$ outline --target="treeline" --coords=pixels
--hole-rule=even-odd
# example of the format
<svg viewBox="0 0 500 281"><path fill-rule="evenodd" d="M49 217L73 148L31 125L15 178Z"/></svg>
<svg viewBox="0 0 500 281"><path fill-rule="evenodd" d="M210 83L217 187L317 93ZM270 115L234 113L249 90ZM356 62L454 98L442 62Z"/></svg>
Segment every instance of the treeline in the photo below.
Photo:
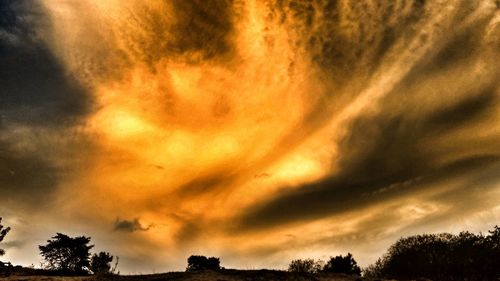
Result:
<svg viewBox="0 0 500 281"><path fill-rule="evenodd" d="M349 253L345 256L339 255L340 256L331 257L326 263L322 260L306 259L297 259L292 261L289 265L288 271L292 272L303 273L309 273L314 274L324 272L336 273L340 273L352 275L361 275L361 270L351 253Z"/></svg>
<svg viewBox="0 0 500 281"><path fill-rule="evenodd" d="M315 274L323 272L332 272L359 275L362 271L364 277L372 279L421 280L458 281L469 280L467 281L500 280L500 227L496 226L485 235L466 232L462 232L457 235L447 233L418 235L402 238L392 245L385 254L372 265L361 271L351 254L344 256L331 257L326 264L322 260L304 259L293 260L289 266L288 271Z"/></svg>
<svg viewBox="0 0 500 281"><path fill-rule="evenodd" d="M427 279L445 281L466 280L471 281L494 280L500 280L500 227L496 226L485 235L466 232L462 232L456 235L446 233L418 235L402 238L392 245L385 254L372 265L362 270L351 254L335 256L326 261L307 259L297 259L290 262L288 269L291 272L309 274L332 273L340 273L354 275L362 275L371 279L386 279L409 280ZM85 275L90 274L109 275L120 274L115 270L119 261L116 257L113 268L111 264L115 258L106 252L91 253L90 237L81 236L77 237L70 237L62 233L58 233L44 244L39 246L40 253L45 260L44 269L52 273L67 275ZM186 271L190 272L204 270L223 270L218 257L207 257L200 255L193 255L188 258ZM0 243L9 232L11 228L2 226L0 217ZM0 262L0 274L6 268L6 264ZM4 254L4 250L0 249L0 256Z"/></svg>
<svg viewBox="0 0 500 281"><path fill-rule="evenodd" d="M400 239L388 249L387 253L374 264L364 270L364 275L368 277L410 280L422 278L445 281L466 280L470 281L481 280L500 280L500 227L496 226L487 235L462 232L457 235L445 233L416 235Z"/></svg>

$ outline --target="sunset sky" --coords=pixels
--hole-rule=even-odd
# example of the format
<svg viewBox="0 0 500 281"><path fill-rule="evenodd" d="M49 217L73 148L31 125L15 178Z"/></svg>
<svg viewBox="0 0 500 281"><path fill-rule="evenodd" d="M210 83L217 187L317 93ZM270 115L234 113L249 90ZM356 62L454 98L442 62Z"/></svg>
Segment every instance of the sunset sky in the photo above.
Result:
<svg viewBox="0 0 500 281"><path fill-rule="evenodd" d="M118 269L123 273L148 273L185 269L187 257L193 254L221 257L222 266L230 268L284 268L295 258L321 258L350 252L363 267L375 261L398 237L422 233L471 231L484 232L500 224L500 1L488 0L146 0L0 0L0 215L5 225L13 228L0 247L7 251L1 260L24 265L40 265L38 246L57 233L91 236L96 251L105 250L121 258Z"/></svg>

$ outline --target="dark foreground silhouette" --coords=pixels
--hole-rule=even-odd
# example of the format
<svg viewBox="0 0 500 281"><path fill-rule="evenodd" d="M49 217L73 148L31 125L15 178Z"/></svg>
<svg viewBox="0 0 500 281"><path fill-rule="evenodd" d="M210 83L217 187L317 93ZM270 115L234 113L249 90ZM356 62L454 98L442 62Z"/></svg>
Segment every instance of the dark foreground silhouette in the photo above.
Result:
<svg viewBox="0 0 500 281"><path fill-rule="evenodd" d="M143 275L133 275L129 276L125 275L112 275L94 276L72 277L46 276L27 276L13 275L4 278L0 277L0 280L5 281L17 280L30 281L95 281L101 280L106 281L161 281L165 280L182 281L193 281L197 280L216 281L262 281L266 280L287 281L347 281L366 280L361 278L349 275L332 273L321 273L317 274L297 273L285 271L269 270L240 270L224 269L216 271L212 270L207 270L183 272L173 272L161 274Z"/></svg>
<svg viewBox="0 0 500 281"><path fill-rule="evenodd" d="M73 237L58 233L44 245L39 246L41 256L45 259L44 268L39 269L14 266L7 262L0 262L0 280L50 281L65 280L121 280L125 281L144 280L193 280L222 281L283 280L300 281L315 280L319 281L352 280L419 280L452 281L464 280L471 281L500 281L500 227L496 226L486 234L478 234L463 232L457 235L446 233L417 235L401 238L388 249L387 253L374 264L362 270L358 266L352 254L336 256L325 262L311 259L295 259L289 265L288 271L270 270L244 270L226 269L220 266L220 258L197 255L190 256L187 260L186 272L174 272L162 274L121 276L116 270L118 257L114 267L110 266L114 258L108 252L101 252L91 255L90 250L94 246L89 244L91 238L83 236ZM0 225L0 243L11 229Z"/></svg>
<svg viewBox="0 0 500 281"><path fill-rule="evenodd" d="M373 265L364 270L365 276L407 280L426 279L444 281L458 281L465 280L469 281L500 280L500 227L496 226L487 235L462 232L457 235L446 233L417 235L399 239L396 243L391 246L386 254Z"/></svg>

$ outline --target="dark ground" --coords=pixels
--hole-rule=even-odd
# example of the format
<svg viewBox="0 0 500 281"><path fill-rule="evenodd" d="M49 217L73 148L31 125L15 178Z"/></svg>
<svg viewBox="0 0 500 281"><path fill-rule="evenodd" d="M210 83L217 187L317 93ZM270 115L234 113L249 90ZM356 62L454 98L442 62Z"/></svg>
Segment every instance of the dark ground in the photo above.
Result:
<svg viewBox="0 0 500 281"><path fill-rule="evenodd" d="M180 272L175 272L160 274L144 275L104 276L100 277L96 276L74 277L46 276L41 275L27 276L20 275L15 273L8 277L0 277L0 281L12 281L16 280L21 281L95 281L101 280L106 281L139 281L143 280L148 281L160 281L164 280L183 281L200 281L204 280L211 281L263 281L267 280L286 281L344 281L367 280L362 278L340 274L322 273L317 275L293 273L284 271L266 270L223 270L219 271Z"/></svg>

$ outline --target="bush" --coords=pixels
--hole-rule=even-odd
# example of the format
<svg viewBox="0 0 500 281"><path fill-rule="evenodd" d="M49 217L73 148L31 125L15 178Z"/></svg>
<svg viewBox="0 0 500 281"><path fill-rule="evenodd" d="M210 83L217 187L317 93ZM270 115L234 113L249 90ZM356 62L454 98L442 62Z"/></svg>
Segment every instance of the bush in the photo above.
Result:
<svg viewBox="0 0 500 281"><path fill-rule="evenodd" d="M383 278L382 273L383 264L382 259L379 258L374 264L370 265L364 269L362 270L363 274L364 277L369 278L376 279Z"/></svg>
<svg viewBox="0 0 500 281"><path fill-rule="evenodd" d="M400 239L388 249L387 254L365 270L365 276L370 277L380 277L400 279L413 279L424 278L436 280L495 280L500 278L500 228L496 227L486 236L481 234L477 235L467 232L463 232L458 235L446 234L431 234L417 235Z"/></svg>
<svg viewBox="0 0 500 281"><path fill-rule="evenodd" d="M293 260L289 265L288 271L290 272L305 273L312 273L312 274L320 272L322 268L322 261L316 261L313 259L296 259L298 260Z"/></svg>
<svg viewBox="0 0 500 281"><path fill-rule="evenodd" d="M219 270L220 268L220 259L218 258L212 257L208 258L204 256L198 255L192 255L187 259L188 265L185 271L189 271L210 270Z"/></svg>
<svg viewBox="0 0 500 281"><path fill-rule="evenodd" d="M350 253L348 253L345 257L341 255L340 256L332 257L330 259L326 264L323 269L324 272L343 273L353 275L360 275L361 271L361 270L354 259Z"/></svg>
<svg viewBox="0 0 500 281"><path fill-rule="evenodd" d="M111 263L113 260L113 256L106 252L101 252L98 254L94 254L91 259L90 266L91 271L95 274L110 274L111 272Z"/></svg>

